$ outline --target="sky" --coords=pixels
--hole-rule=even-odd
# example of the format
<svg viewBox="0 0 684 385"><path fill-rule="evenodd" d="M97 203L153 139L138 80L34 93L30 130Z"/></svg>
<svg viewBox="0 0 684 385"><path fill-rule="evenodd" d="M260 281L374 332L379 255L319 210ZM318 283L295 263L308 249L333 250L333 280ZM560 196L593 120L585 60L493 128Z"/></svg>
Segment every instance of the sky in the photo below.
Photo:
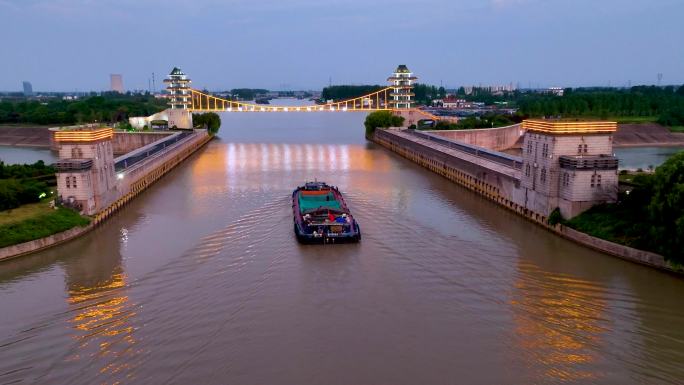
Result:
<svg viewBox="0 0 684 385"><path fill-rule="evenodd" d="M684 84L684 0L257 0L0 0L0 91L19 91L23 80L31 81L35 91L108 90L110 73L122 73L125 89L146 89L153 71L160 89L161 79L177 65L193 79L193 87L220 90L243 87L275 89L320 89L329 84L382 84L398 64L407 64L421 82L451 88L466 85L514 84L521 87L576 86L621 86L657 83L657 74L662 73L662 84Z"/></svg>

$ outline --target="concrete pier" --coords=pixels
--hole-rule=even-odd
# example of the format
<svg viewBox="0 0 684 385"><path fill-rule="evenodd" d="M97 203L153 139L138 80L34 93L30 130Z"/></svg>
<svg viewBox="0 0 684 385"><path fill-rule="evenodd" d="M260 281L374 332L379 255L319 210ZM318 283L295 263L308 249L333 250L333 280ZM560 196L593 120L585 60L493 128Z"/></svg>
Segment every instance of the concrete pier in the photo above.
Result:
<svg viewBox="0 0 684 385"><path fill-rule="evenodd" d="M553 225L549 223L547 214L536 211L527 205L528 200L527 191L522 185L523 159L463 143L451 145L447 141L441 142L439 136L403 129L376 130L370 140L456 183L505 208L518 214L560 236L585 246L629 261L680 274L684 273L683 268L666 261L663 256L650 252L629 247L591 236L560 224Z"/></svg>
<svg viewBox="0 0 684 385"><path fill-rule="evenodd" d="M78 158L63 158L57 165L58 193L65 203L81 209L83 213L92 217L91 223L85 227L78 227L43 238L11 246L0 248L0 261L31 253L69 241L89 231L98 225L212 139L206 130L193 130L181 132L172 132L162 135L160 139L117 158L113 158L111 129L92 126L79 126L67 131L61 129L52 131L72 136L57 138L60 154L77 154Z"/></svg>

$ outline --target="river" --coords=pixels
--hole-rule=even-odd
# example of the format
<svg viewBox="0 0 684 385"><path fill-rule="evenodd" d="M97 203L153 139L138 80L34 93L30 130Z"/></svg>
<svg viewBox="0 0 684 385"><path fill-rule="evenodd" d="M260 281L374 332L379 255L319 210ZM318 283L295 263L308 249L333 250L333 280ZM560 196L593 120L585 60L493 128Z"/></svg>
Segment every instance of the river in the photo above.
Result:
<svg viewBox="0 0 684 385"><path fill-rule="evenodd" d="M0 265L0 383L73 384L113 383L228 384L615 384L677 384L684 378L684 279L604 255L566 241L448 181L363 139L362 113L224 113L220 136L150 188L99 228L78 240ZM296 185L315 178L340 186L365 235L360 244L303 246L296 243L292 229L290 194Z"/></svg>

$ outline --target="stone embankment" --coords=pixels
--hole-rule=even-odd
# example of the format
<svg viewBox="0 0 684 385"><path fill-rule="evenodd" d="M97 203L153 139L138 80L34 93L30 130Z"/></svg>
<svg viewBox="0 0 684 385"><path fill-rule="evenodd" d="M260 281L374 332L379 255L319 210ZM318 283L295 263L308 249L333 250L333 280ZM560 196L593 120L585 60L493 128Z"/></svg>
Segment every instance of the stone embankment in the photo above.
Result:
<svg viewBox="0 0 684 385"><path fill-rule="evenodd" d="M0 145L9 146L24 147L49 148L51 144L51 133L48 127L11 126L0 126Z"/></svg>
<svg viewBox="0 0 684 385"><path fill-rule="evenodd" d="M620 124L617 131L614 135L614 147L624 147L665 146L684 146L684 133L673 133L666 127L656 124Z"/></svg>
<svg viewBox="0 0 684 385"><path fill-rule="evenodd" d="M551 225L545 216L523 207L515 196L516 186L519 185L520 171L517 164L509 166L497 160L493 162L488 158L488 154L474 154L460 151L456 148L444 146L437 142L423 139L419 136L409 134L407 130L390 129L386 130L376 130L370 140L488 199L565 238L585 246L613 256L666 271L682 274L684 270L683 266L677 266L665 260L663 256L600 239L560 224Z"/></svg>

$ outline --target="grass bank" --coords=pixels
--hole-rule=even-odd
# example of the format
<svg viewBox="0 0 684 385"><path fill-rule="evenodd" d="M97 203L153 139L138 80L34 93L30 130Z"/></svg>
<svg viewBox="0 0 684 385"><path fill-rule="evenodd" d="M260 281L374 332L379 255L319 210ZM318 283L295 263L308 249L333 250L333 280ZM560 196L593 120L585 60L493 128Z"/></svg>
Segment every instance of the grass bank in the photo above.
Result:
<svg viewBox="0 0 684 385"><path fill-rule="evenodd" d="M50 207L49 201L42 201L42 202L27 204L8 210L0 211L0 226L16 223L42 215L51 213L56 210Z"/></svg>
<svg viewBox="0 0 684 385"><path fill-rule="evenodd" d="M4 247L30 241L41 238L70 229L77 226L85 226L90 223L90 219L82 216L74 211L66 208L61 208L53 209L48 207L46 203L43 202L35 204L27 205L11 210L0 212L0 247Z"/></svg>

